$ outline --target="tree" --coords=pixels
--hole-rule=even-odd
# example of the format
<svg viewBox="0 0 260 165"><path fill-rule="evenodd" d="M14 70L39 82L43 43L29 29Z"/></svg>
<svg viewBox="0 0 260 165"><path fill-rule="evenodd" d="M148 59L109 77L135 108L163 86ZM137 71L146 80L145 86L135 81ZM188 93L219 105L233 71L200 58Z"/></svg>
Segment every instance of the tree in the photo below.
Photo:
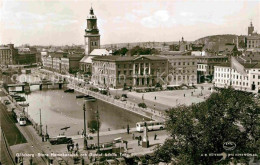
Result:
<svg viewBox="0 0 260 165"><path fill-rule="evenodd" d="M241 154L245 153L258 154L260 153L260 110L259 101L256 100L253 94L241 91L236 91L231 88L226 89L220 89L209 97L206 101L188 106L182 105L167 111L168 118L166 124L166 128L171 136L162 146L157 148L155 152L154 162L175 162L175 164L228 164L231 160L231 156L225 158L225 154ZM233 157L233 161L238 162L249 162L250 157L240 156ZM232 150L225 150L222 145L226 142L232 142L237 146ZM210 153L221 154L218 156L209 156Z"/></svg>
<svg viewBox="0 0 260 165"><path fill-rule="evenodd" d="M128 49L124 47L120 49L115 51L113 54L114 55L125 55L128 51Z"/></svg>
<svg viewBox="0 0 260 165"><path fill-rule="evenodd" d="M88 128L91 133L95 133L98 129L98 125L100 130L101 123L99 121L99 124L97 120L90 120L88 123Z"/></svg>

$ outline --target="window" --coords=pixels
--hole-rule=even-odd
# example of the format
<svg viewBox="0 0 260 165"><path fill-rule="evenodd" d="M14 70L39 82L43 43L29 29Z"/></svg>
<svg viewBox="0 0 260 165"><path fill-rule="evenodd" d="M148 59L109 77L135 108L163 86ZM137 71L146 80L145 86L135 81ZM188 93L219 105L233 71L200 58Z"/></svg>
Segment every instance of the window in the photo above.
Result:
<svg viewBox="0 0 260 165"><path fill-rule="evenodd" d="M253 79L255 79L255 75L253 75Z"/></svg>
<svg viewBox="0 0 260 165"><path fill-rule="evenodd" d="M124 71L124 75L128 74L127 73L127 71Z"/></svg>
<svg viewBox="0 0 260 165"><path fill-rule="evenodd" d="M120 75L120 71L118 71L118 75Z"/></svg>

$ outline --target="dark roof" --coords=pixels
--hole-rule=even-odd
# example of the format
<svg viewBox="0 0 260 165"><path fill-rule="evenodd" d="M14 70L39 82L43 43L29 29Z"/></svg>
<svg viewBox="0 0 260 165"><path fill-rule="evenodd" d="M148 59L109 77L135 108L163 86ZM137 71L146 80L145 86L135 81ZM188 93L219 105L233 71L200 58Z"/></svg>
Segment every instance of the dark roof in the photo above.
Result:
<svg viewBox="0 0 260 165"><path fill-rule="evenodd" d="M180 55L177 55L173 56L160 56L168 59L181 59L179 58L184 59L196 59L196 56L190 56Z"/></svg>
<svg viewBox="0 0 260 165"><path fill-rule="evenodd" d="M150 60L166 60L166 58L160 56L146 55L143 55L139 56L98 56L93 58L92 60L110 61L132 61L136 60L140 58L146 58Z"/></svg>
<svg viewBox="0 0 260 165"><path fill-rule="evenodd" d="M247 69L256 68L260 68L260 63L256 62L254 62L248 63L250 62L242 63L241 62L239 63L245 67L243 68L249 68ZM229 62L225 63L217 64L215 66L230 67L231 65L231 63Z"/></svg>

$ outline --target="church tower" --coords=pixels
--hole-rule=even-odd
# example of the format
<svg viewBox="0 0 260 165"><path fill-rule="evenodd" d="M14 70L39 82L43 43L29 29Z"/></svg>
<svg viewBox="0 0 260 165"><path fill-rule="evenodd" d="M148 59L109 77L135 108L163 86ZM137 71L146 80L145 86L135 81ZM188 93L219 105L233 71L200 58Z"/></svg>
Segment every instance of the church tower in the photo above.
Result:
<svg viewBox="0 0 260 165"><path fill-rule="evenodd" d="M95 15L94 14L93 8L91 7L89 15L87 17L87 28L85 30L85 36L84 34L85 42L85 55L89 55L94 49L100 49L100 36L99 31L97 27L97 19Z"/></svg>
<svg viewBox="0 0 260 165"><path fill-rule="evenodd" d="M251 20L250 26L248 28L248 35L251 36L252 36L252 35L254 31L254 27L252 23L252 22Z"/></svg>

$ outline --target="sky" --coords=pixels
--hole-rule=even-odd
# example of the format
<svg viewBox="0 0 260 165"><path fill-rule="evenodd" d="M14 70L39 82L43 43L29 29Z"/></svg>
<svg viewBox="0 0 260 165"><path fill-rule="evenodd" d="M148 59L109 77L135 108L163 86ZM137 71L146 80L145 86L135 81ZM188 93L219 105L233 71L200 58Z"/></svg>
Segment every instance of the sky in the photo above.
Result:
<svg viewBox="0 0 260 165"><path fill-rule="evenodd" d="M98 19L98 26L101 36L101 44L125 43L138 42L159 41L157 42L178 41L183 36L185 40L192 41L205 36L221 34L228 34L247 35L247 28L252 20L256 30L260 31L260 0L85 0L10 0L0 0L0 44L14 43L16 45L26 44L35 45L84 45L84 36L86 25L86 20L91 6L91 4Z"/></svg>

